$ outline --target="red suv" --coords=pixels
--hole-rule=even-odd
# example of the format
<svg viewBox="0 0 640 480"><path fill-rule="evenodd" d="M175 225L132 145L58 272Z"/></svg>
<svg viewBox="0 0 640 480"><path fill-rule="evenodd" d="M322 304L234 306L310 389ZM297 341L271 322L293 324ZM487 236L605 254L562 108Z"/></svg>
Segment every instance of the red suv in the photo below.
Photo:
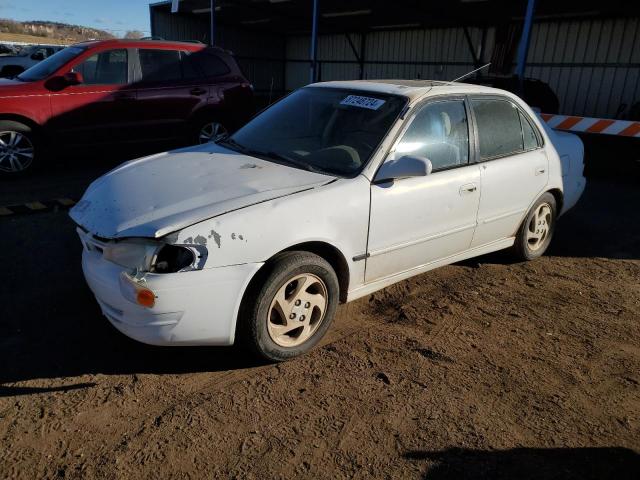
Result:
<svg viewBox="0 0 640 480"><path fill-rule="evenodd" d="M109 40L86 42L69 46L12 79L0 79L0 173L23 173L42 161L44 152L67 150L81 147L129 143L188 140L193 143L210 141L227 130L235 130L253 114L253 88L243 75L231 54L221 49L200 44L186 42Z"/></svg>

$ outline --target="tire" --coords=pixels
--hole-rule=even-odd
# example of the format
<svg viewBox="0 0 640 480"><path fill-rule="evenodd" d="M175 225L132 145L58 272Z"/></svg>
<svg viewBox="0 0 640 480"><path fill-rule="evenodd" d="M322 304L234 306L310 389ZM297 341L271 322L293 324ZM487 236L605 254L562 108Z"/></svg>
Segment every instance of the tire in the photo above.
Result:
<svg viewBox="0 0 640 480"><path fill-rule="evenodd" d="M319 342L331 325L339 302L339 285L336 273L327 261L312 253L300 251L282 253L275 257L247 291L238 321L238 330L239 340L253 353L262 359L274 362L284 361L306 353Z"/></svg>
<svg viewBox="0 0 640 480"><path fill-rule="evenodd" d="M39 140L33 131L30 127L19 122L8 120L0 120L0 156L0 175L7 176L13 176L22 175L32 171L37 164L40 158L40 149Z"/></svg>
<svg viewBox="0 0 640 480"><path fill-rule="evenodd" d="M516 238L513 249L515 256L519 259L527 261L537 258L543 255L547 249L551 241L555 228L557 216L557 206L556 201L553 195L547 192L540 197L533 205L519 229Z"/></svg>
<svg viewBox="0 0 640 480"><path fill-rule="evenodd" d="M228 134L228 129L222 122L211 119L201 119L196 125L193 131L193 135L192 142L197 145L212 142L223 135Z"/></svg>

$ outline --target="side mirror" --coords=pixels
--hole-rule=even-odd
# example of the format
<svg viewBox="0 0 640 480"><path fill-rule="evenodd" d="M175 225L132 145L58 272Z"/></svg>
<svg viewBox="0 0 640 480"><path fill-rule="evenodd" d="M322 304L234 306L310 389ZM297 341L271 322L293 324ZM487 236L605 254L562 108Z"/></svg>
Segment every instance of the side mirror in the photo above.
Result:
<svg viewBox="0 0 640 480"><path fill-rule="evenodd" d="M377 172L374 183L381 183L403 178L417 177L429 175L432 171L432 164L430 160L420 156L406 155L394 160L386 161Z"/></svg>
<svg viewBox="0 0 640 480"><path fill-rule="evenodd" d="M82 74L76 72L70 71L72 72L65 73L63 77L65 84L70 85L75 85L82 84L84 81Z"/></svg>

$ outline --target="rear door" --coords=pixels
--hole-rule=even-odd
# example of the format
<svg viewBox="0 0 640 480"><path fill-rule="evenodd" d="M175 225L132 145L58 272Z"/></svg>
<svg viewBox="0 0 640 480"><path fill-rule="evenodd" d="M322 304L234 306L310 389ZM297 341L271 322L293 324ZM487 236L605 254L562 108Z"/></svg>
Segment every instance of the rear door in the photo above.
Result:
<svg viewBox="0 0 640 480"><path fill-rule="evenodd" d="M172 49L146 48L139 48L137 56L137 93L139 113L141 121L141 133L145 139L166 139L182 137L189 133L190 124L188 123L195 111L207 104L209 89L198 70L187 60L189 52Z"/></svg>
<svg viewBox="0 0 640 480"><path fill-rule="evenodd" d="M136 123L131 114L135 107L136 95L131 83L132 75L129 62L131 51L124 48L104 50L84 58L74 65L71 70L80 73L84 79L82 84L66 87L62 90L51 94L52 118L49 125L54 133L57 144L61 146L74 145L74 146L124 141L129 137L131 128Z"/></svg>
<svg viewBox="0 0 640 480"><path fill-rule="evenodd" d="M544 191L548 181L548 159L544 150L542 136L526 113L507 97L473 97L471 101L477 132L480 158L481 186L482 192L478 214L478 224L472 246L478 246L513 236L533 201Z"/></svg>

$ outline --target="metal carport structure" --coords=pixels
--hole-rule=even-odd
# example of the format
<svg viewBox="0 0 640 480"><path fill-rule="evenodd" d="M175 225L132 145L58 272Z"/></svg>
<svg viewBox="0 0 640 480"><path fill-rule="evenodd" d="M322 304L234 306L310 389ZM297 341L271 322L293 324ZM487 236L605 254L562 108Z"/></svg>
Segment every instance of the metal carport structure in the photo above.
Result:
<svg viewBox="0 0 640 480"><path fill-rule="evenodd" d="M467 0L443 1L397 0L392 2L374 0L180 0L177 13L171 13L172 1L150 4L152 34L171 39L211 41L213 30L215 43L234 52L257 90L267 101L309 82L311 77L319 80L386 77L452 79L491 60L493 75L519 74L541 79L550 84L559 96L563 113L614 117L623 106L629 106L640 99L640 2L613 0L608 2L560 0ZM529 41L520 42L523 30L530 33Z"/></svg>

